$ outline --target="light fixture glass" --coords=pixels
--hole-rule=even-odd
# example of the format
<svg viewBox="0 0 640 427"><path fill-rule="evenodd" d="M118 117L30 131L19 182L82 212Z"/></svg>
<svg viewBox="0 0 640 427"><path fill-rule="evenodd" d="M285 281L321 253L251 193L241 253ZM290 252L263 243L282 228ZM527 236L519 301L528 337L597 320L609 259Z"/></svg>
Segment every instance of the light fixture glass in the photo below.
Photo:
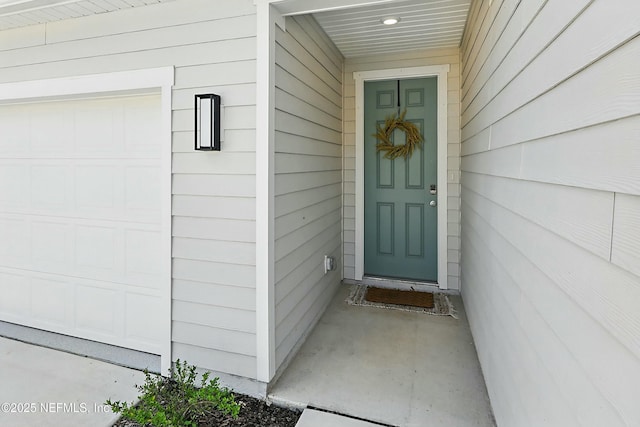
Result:
<svg viewBox="0 0 640 427"><path fill-rule="evenodd" d="M380 21L385 25L394 25L400 22L400 18L396 17L387 17L385 18L384 18Z"/></svg>
<svg viewBox="0 0 640 427"><path fill-rule="evenodd" d="M195 96L195 106L194 110L195 116L195 150L210 151L220 151L220 104L221 106L220 96L215 94L201 94Z"/></svg>

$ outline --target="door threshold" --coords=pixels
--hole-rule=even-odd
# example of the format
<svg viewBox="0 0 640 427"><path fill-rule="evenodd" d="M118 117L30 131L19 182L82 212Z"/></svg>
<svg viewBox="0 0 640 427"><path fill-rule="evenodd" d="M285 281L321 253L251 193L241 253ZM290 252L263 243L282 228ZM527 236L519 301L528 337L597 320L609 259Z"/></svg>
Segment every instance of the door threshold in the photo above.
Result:
<svg viewBox="0 0 640 427"><path fill-rule="evenodd" d="M424 292L438 292L448 294L459 294L459 292L454 290L448 290L440 289L437 283L433 282L421 281L408 279L384 277L373 276L365 275L361 281L357 281L355 282L371 286L382 288L402 290L412 290Z"/></svg>

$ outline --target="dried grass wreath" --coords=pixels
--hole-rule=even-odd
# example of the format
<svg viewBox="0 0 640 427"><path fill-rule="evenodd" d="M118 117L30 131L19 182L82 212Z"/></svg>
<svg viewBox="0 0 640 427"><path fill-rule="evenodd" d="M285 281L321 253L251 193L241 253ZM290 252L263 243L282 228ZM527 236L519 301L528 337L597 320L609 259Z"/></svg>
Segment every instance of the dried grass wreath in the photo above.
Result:
<svg viewBox="0 0 640 427"><path fill-rule="evenodd" d="M402 156L406 159L411 156L414 150L419 147L423 141L423 137L418 129L413 123L404 120L406 113L406 108L399 116L393 115L389 117L385 120L384 128L379 125L376 126L376 134L373 135L380 141L376 146L377 151L385 152L385 158L394 159ZM403 130L406 135L406 144L394 145L390 139L395 129Z"/></svg>

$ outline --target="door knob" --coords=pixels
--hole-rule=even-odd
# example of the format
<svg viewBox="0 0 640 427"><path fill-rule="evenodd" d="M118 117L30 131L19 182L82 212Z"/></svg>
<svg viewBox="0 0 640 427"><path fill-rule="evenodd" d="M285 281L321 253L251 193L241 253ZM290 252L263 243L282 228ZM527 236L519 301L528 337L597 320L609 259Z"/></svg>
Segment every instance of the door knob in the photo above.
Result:
<svg viewBox="0 0 640 427"><path fill-rule="evenodd" d="M437 206L437 202L435 200L431 200L433 201L430 201L429 205L432 207L433 207Z"/></svg>

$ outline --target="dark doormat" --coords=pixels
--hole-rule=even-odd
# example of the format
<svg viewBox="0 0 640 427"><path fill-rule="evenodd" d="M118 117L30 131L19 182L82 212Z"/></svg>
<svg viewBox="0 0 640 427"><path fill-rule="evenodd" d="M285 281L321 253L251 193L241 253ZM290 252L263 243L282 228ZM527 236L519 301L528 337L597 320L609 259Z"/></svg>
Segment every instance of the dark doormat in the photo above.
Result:
<svg viewBox="0 0 640 427"><path fill-rule="evenodd" d="M427 308L434 308L434 296L432 293L424 292L401 290L372 287L368 287L365 298L367 301L386 304L391 304L418 307Z"/></svg>
<svg viewBox="0 0 640 427"><path fill-rule="evenodd" d="M439 316L450 316L458 320L457 311L448 296L440 292L432 293L433 304L431 308L427 308L418 306L397 303L377 302L371 301L366 298L370 287L363 284L357 284L352 286L350 294L346 300L349 305L358 306L365 306L383 308L387 309L423 313Z"/></svg>

